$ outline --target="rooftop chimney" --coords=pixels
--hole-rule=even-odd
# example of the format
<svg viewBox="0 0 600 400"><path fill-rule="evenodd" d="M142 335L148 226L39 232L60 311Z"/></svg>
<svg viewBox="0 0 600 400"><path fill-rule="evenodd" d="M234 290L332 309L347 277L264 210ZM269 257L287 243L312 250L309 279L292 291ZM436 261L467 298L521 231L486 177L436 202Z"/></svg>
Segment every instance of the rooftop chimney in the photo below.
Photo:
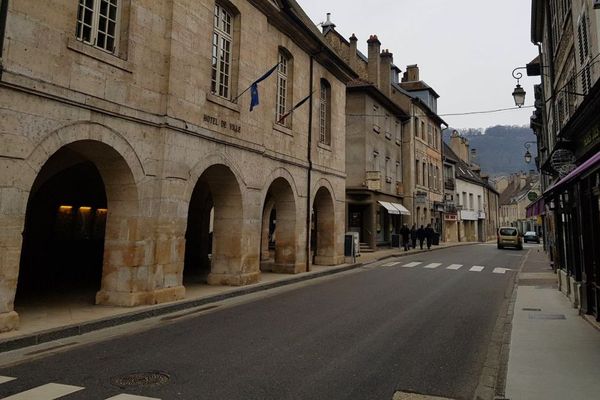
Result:
<svg viewBox="0 0 600 400"><path fill-rule="evenodd" d="M392 67L393 61L393 54L387 49L380 54L381 65L380 66L380 84L379 89L390 98L391 92Z"/></svg>
<svg viewBox="0 0 600 400"><path fill-rule="evenodd" d="M328 13L326 14L327 18L326 22L322 23L322 29L323 33L326 33L329 29L333 29L337 26L331 21L331 13Z"/></svg>
<svg viewBox="0 0 600 400"><path fill-rule="evenodd" d="M380 76L380 48L381 44L378 39L377 35L371 35L368 41L368 78L376 87L381 87Z"/></svg>
<svg viewBox="0 0 600 400"><path fill-rule="evenodd" d="M349 39L350 46L349 51L349 60L348 60L351 67L351 68L357 72L357 56L358 58L357 51L357 42L358 40L354 33L353 33L351 37Z"/></svg>
<svg viewBox="0 0 600 400"><path fill-rule="evenodd" d="M404 74L402 81L405 82L411 82L418 81L420 80L419 75L419 68L417 64L412 64L414 65L408 65L407 68L406 72Z"/></svg>

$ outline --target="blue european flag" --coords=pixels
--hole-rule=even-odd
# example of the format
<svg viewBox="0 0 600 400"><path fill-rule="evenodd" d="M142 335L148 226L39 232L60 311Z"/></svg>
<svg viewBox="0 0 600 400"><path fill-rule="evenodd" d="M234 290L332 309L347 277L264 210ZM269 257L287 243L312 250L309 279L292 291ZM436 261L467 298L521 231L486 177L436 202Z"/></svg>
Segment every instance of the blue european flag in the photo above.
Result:
<svg viewBox="0 0 600 400"><path fill-rule="evenodd" d="M259 104L258 83L259 83L267 78L278 68L279 64L280 63L278 63L263 75L254 82L252 84L250 88L251 94L251 98L250 111Z"/></svg>

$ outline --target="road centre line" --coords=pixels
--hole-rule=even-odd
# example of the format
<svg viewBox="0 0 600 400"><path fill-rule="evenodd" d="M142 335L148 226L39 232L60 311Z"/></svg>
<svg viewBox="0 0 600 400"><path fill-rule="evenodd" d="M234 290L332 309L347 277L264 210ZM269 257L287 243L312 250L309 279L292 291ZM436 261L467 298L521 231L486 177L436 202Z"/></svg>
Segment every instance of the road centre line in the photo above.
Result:
<svg viewBox="0 0 600 400"><path fill-rule="evenodd" d="M480 272L486 267L480 266L472 266L469 270L469 271L474 272Z"/></svg>

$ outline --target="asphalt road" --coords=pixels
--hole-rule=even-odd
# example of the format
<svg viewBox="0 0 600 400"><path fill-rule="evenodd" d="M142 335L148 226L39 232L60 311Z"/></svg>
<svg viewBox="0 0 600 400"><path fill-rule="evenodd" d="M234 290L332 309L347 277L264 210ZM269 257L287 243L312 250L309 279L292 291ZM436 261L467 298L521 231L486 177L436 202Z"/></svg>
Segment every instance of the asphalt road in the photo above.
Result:
<svg viewBox="0 0 600 400"><path fill-rule="evenodd" d="M398 389L458 399L471 399L478 383L494 325L506 296L510 295L516 271L493 273L494 267L518 269L526 251L500 250L490 245L474 245L445 249L381 262L354 271L274 293L265 292L260 298L230 307L215 308L209 313L172 320L167 319L155 328L64 351L0 370L0 376L18 378L0 385L0 399L48 383L73 385L83 389L60 399L104 399L123 393L162 399L279 399L390 399ZM161 371L169 375L169 380L161 384L137 387L115 387L114 378L128 373ZM422 262L411 268L402 266L411 262ZM461 264L460 269L446 269L452 264ZM472 266L485 267L480 271L470 270ZM435 268L424 268L433 263L441 263Z"/></svg>

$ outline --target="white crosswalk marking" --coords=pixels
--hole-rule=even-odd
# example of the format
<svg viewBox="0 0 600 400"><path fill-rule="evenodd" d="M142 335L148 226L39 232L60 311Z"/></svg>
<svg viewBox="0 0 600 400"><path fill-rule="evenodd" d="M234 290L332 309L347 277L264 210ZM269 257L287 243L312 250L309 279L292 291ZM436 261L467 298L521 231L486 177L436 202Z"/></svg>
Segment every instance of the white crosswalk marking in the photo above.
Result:
<svg viewBox="0 0 600 400"><path fill-rule="evenodd" d="M84 389L83 387L72 386L68 385L50 383L7 397L2 400L53 400Z"/></svg>
<svg viewBox="0 0 600 400"><path fill-rule="evenodd" d="M16 379L17 378L2 376L0 376L0 384L2 384Z"/></svg>
<svg viewBox="0 0 600 400"><path fill-rule="evenodd" d="M159 400L161 399L146 397L133 395L125 394L119 394L119 395L111 397L105 400Z"/></svg>
<svg viewBox="0 0 600 400"><path fill-rule="evenodd" d="M463 265L461 264L452 264L445 268L451 270L456 270L460 269Z"/></svg>
<svg viewBox="0 0 600 400"><path fill-rule="evenodd" d="M493 269L493 273L500 274L504 274L507 272L505 271L509 271L512 269L498 267Z"/></svg>
<svg viewBox="0 0 600 400"><path fill-rule="evenodd" d="M440 266L441 265L443 264L441 263L431 263L426 265L425 264L424 268L429 269L434 269Z"/></svg>
<svg viewBox="0 0 600 400"><path fill-rule="evenodd" d="M476 272L480 272L485 268L482 266L472 266L469 270L469 271Z"/></svg>
<svg viewBox="0 0 600 400"><path fill-rule="evenodd" d="M397 265L401 263L402 262L392 262L382 265L384 267L389 267Z"/></svg>
<svg viewBox="0 0 600 400"><path fill-rule="evenodd" d="M411 268L419 265L423 263L421 262L411 262L409 263L408 263L404 265L402 265L402 267Z"/></svg>

